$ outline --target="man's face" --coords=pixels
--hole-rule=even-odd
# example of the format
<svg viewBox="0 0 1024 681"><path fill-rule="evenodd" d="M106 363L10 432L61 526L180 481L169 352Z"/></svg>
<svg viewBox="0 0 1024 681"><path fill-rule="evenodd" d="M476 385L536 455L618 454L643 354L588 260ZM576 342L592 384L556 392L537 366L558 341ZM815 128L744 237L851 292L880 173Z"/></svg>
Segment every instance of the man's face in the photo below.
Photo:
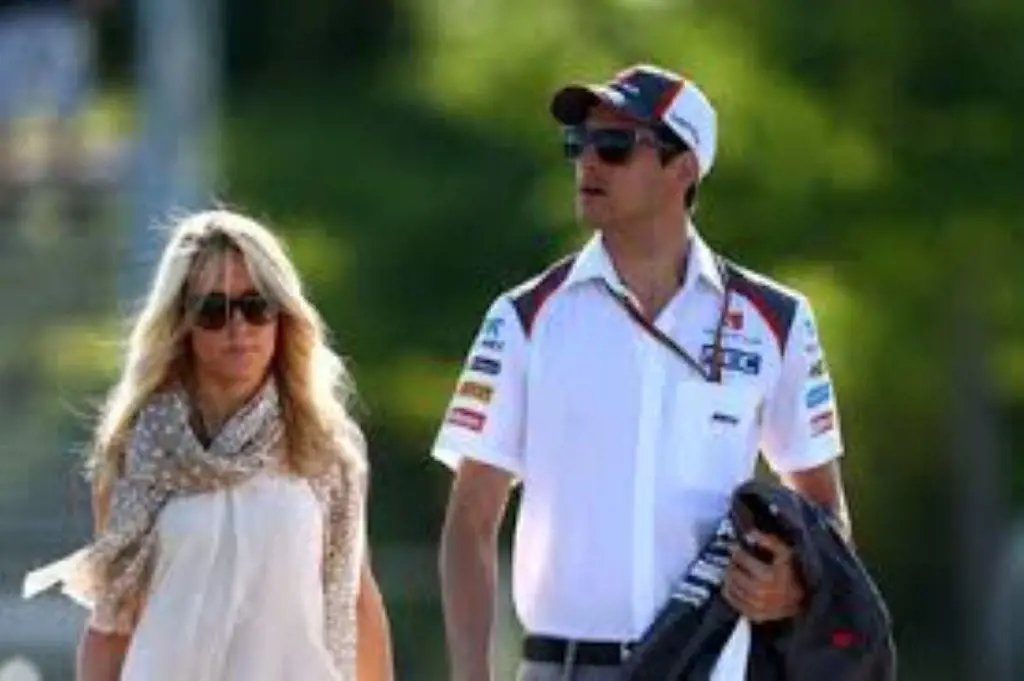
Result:
<svg viewBox="0 0 1024 681"><path fill-rule="evenodd" d="M652 130L604 105L599 105L592 108L580 132L585 149L575 162L576 188L576 207L579 218L596 229L628 227L632 223L652 219L661 209L668 197L668 175L659 155L657 138ZM601 152L601 146L616 148L614 152Z"/></svg>

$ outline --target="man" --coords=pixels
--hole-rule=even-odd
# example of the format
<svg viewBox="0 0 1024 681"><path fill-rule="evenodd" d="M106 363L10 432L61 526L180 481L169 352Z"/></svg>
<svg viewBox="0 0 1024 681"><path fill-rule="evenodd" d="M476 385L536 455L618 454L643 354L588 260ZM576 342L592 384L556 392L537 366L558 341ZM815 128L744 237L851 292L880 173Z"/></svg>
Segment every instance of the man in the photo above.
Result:
<svg viewBox="0 0 1024 681"><path fill-rule="evenodd" d="M703 242L691 219L699 187L716 159L717 117L710 102L695 84L660 68L640 64L604 85L569 85L553 96L551 112L565 128L565 153L575 163L577 213L595 232L581 251L528 282L499 296L485 316L432 453L455 471L439 553L446 628L454 681L485 681L491 677L489 646L494 613L497 534L513 484L523 485L512 561L515 608L526 633L520 680L574 679L588 681L621 679L620 664L667 598L672 582L685 571L726 511L732 490L753 475L759 449L786 484L827 507L849 527L837 457L842 449L835 400L809 302L800 294L721 259ZM799 613L804 593L786 547L773 537L755 536L753 540L774 555L770 565L741 550L734 555L724 581L724 595L752 623L780 620ZM738 627L724 652L717 678L742 679L742 670L749 640Z"/></svg>

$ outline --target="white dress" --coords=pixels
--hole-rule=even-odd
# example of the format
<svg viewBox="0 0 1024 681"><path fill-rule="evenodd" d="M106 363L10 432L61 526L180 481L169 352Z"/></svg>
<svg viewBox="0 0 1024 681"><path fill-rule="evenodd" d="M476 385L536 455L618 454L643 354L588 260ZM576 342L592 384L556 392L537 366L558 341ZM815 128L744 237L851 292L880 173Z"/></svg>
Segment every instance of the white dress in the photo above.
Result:
<svg viewBox="0 0 1024 681"><path fill-rule="evenodd" d="M160 511L156 525L158 548L146 602L131 640L120 679L127 681L342 681L325 644L323 583L324 519L320 504L308 481L271 472L262 472L240 485L213 492L173 499Z"/></svg>

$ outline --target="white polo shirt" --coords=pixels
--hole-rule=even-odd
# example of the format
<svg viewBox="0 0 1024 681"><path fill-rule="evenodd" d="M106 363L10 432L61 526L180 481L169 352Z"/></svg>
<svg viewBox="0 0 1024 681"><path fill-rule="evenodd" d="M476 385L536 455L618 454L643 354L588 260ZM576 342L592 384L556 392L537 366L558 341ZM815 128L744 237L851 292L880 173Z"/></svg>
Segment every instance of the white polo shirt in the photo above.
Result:
<svg viewBox="0 0 1024 681"><path fill-rule="evenodd" d="M601 283L602 278L615 292L627 293L597 235L580 252L562 280L537 278L496 298L472 346L432 453L453 469L466 457L512 472L523 485L513 552L513 597L519 619L529 633L588 640L635 640L644 632L667 597L671 584L684 572L725 512L733 489L753 475L759 450L778 473L816 467L840 455L842 445L833 391L809 303L801 294L746 271L747 284L731 291L723 341L725 365L722 383L710 383L640 326ZM719 261L695 232L684 283L654 323L695 359L707 360L725 290ZM522 320L513 301L538 288L550 287L534 317Z"/></svg>

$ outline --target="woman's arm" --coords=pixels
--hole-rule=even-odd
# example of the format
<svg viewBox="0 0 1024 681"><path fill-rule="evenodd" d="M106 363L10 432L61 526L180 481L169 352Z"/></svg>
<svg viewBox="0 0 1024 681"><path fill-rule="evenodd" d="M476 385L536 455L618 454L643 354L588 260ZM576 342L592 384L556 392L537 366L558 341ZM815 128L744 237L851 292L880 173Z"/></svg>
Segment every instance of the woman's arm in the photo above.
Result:
<svg viewBox="0 0 1024 681"><path fill-rule="evenodd" d="M121 670L130 639L127 635L110 634L97 631L87 625L84 630L80 639L76 660L76 681L117 681L120 677Z"/></svg>
<svg viewBox="0 0 1024 681"><path fill-rule="evenodd" d="M394 677L390 628L382 595L375 579L368 555L363 562L361 570L359 590L356 607L357 627L357 681L393 681Z"/></svg>
<svg viewBox="0 0 1024 681"><path fill-rule="evenodd" d="M76 657L75 681L119 681L130 640L130 635L114 633L106 633L91 627L91 621L87 621L79 640ZM97 536L106 523L111 501L112 483L108 481L105 485L97 479L92 490L92 502L93 520Z"/></svg>

